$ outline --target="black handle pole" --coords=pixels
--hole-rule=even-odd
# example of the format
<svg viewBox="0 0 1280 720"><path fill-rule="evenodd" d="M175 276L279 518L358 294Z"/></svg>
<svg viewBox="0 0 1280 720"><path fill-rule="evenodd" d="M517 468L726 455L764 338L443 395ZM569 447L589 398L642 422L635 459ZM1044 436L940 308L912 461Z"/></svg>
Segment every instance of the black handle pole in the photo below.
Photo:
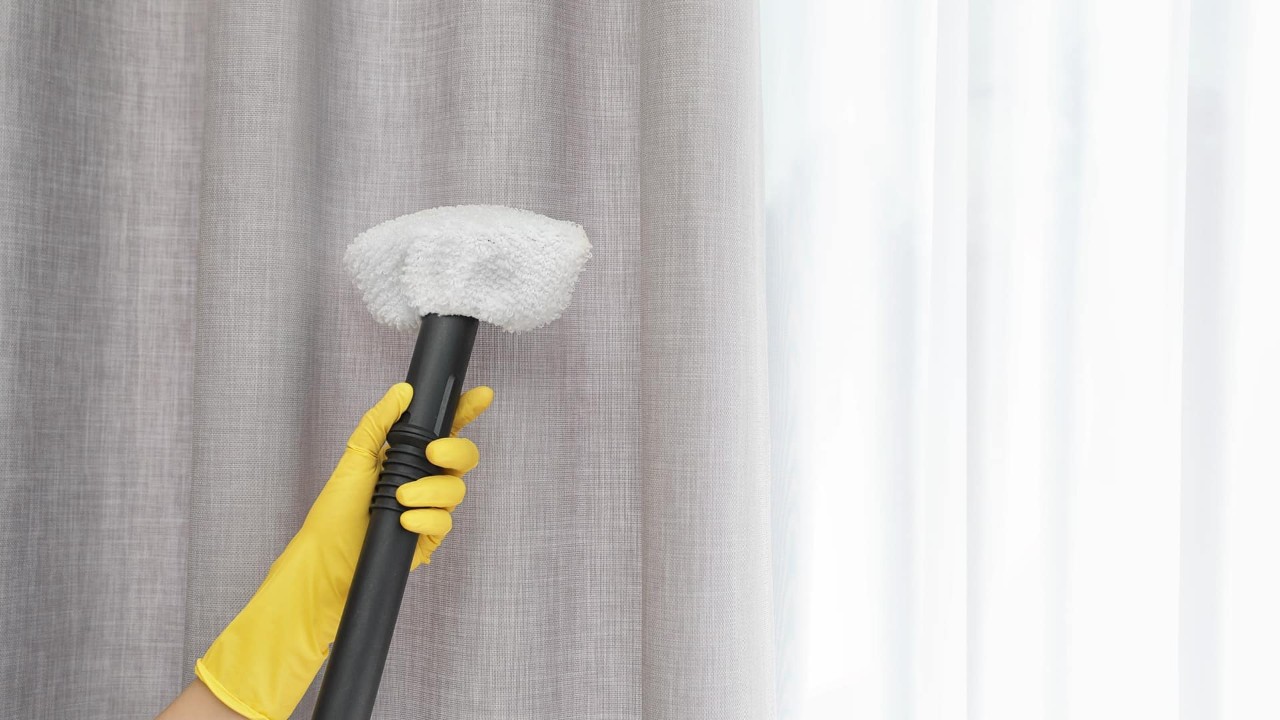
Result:
<svg viewBox="0 0 1280 720"><path fill-rule="evenodd" d="M443 472L426 461L425 446L433 440L449 435L478 326L474 317L424 315L407 377L415 392L408 409L389 432L387 457L372 499L370 522L313 714L313 720L368 720L371 716L417 541L417 535L401 528L400 515L406 508L397 501L394 493L401 484Z"/></svg>

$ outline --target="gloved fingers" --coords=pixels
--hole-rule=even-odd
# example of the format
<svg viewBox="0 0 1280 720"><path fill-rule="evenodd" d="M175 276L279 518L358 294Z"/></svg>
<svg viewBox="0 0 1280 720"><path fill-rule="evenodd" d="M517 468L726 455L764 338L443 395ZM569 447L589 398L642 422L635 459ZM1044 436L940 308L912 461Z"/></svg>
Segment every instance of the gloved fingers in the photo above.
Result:
<svg viewBox="0 0 1280 720"><path fill-rule="evenodd" d="M435 536L420 534L418 540L417 547L415 553L414 560L411 566L411 570L419 565L429 563L431 557L435 550L439 548L444 536Z"/></svg>
<svg viewBox="0 0 1280 720"><path fill-rule="evenodd" d="M381 400L365 413L348 440L347 449L343 459L347 461L352 454L360 457L359 463L368 470L376 470L386 437L391 427L407 409L413 394L412 386L406 383L398 383L390 388Z"/></svg>
<svg viewBox="0 0 1280 720"><path fill-rule="evenodd" d="M463 501L466 489L464 482L459 477L448 475L441 475L427 477L406 483L397 488L396 495L398 501L403 505L414 508L442 508L451 510Z"/></svg>
<svg viewBox="0 0 1280 720"><path fill-rule="evenodd" d="M445 471L450 475L460 476L473 469L479 464L479 451L475 444L469 439L451 437L438 439L429 443L426 449L426 456L428 461Z"/></svg>
<svg viewBox="0 0 1280 720"><path fill-rule="evenodd" d="M450 513L444 509L434 508L409 510L401 514L400 519L402 527L407 530L422 535L433 536L437 544L441 538L452 529L452 518Z"/></svg>
<svg viewBox="0 0 1280 720"><path fill-rule="evenodd" d="M492 388L485 386L478 386L463 393L459 399L450 435L455 437L460 430L474 420L489 407L493 400L494 394Z"/></svg>

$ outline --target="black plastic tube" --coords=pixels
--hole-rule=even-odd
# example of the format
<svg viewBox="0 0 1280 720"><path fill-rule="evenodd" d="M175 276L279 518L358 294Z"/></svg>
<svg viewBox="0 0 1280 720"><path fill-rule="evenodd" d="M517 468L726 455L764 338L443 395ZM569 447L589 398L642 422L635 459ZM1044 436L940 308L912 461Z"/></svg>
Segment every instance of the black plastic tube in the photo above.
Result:
<svg viewBox="0 0 1280 720"><path fill-rule="evenodd" d="M372 499L370 522L313 714L313 720L367 720L371 717L417 542L417 535L400 527L400 514L407 509L398 502L394 493L401 484L443 472L425 460L426 444L449 435L478 326L474 317L424 315L406 381L415 388L409 408L389 431L387 456Z"/></svg>

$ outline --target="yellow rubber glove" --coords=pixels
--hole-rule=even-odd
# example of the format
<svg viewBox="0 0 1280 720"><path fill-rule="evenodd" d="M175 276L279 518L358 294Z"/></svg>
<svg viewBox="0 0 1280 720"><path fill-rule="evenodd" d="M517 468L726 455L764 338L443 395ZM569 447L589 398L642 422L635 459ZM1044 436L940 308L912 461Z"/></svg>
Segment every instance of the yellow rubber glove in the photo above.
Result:
<svg viewBox="0 0 1280 720"><path fill-rule="evenodd" d="M409 405L413 387L402 382L396 385L364 416L351 436L341 460L306 516L302 526L273 564L259 590L195 664L195 673L224 704L244 717L259 720L287 719L312 682L333 643L369 522L369 506L385 453L386 433ZM457 432L487 408L494 394L489 387L476 387L461 396L450 438L441 438L427 445L427 460L447 473L406 483L397 489L397 500L413 509L401 514L402 527L420 534L411 569L427 562L452 526L450 513L464 497L463 474L477 466L479 451L471 441L456 437Z"/></svg>

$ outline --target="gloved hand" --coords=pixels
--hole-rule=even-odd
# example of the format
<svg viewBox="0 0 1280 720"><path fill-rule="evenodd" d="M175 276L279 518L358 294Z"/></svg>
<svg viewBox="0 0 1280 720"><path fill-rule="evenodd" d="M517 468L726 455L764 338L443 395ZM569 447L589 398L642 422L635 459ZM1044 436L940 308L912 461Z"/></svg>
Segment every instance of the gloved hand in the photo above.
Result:
<svg viewBox="0 0 1280 720"><path fill-rule="evenodd" d="M369 506L385 453L384 445L389 429L409 405L413 387L402 382L396 385L359 421L334 472L307 514L302 526L273 564L259 590L196 663L195 673L223 703L245 717L260 720L283 720L288 717L312 682L335 637L369 521ZM471 441L456 437L457 432L487 408L494 394L489 387L477 387L461 395L450 438L441 438L427 445L427 460L447 473L406 483L397 489L397 500L413 509L401 514L401 526L420 535L411 567L425 564L451 528L451 513L466 492L461 477L478 464L478 449Z"/></svg>

